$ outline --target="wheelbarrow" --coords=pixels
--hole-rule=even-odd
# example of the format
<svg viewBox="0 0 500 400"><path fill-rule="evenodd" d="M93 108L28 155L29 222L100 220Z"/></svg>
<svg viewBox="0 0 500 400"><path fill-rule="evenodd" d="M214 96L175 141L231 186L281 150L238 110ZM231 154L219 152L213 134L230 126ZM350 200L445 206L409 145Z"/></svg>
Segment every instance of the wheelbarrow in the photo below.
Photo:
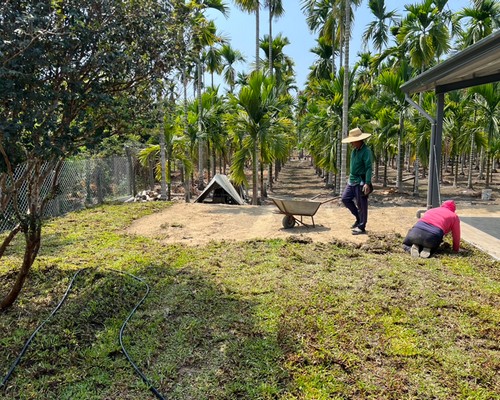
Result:
<svg viewBox="0 0 500 400"><path fill-rule="evenodd" d="M279 210L277 213L285 215L282 220L282 224L285 229L293 228L297 223L307 227L311 227L303 221L303 217L310 217L312 222L312 227L315 227L314 216L321 205L339 198L341 196L334 197L322 202L316 201L312 201L322 195L318 195L309 200L290 200L286 199L270 198Z"/></svg>

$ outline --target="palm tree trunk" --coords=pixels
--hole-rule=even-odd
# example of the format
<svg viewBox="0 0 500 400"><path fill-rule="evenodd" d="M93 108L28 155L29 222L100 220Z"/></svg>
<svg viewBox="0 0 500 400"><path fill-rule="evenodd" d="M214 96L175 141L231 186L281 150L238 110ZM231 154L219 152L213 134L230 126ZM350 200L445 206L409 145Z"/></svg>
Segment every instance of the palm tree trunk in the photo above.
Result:
<svg viewBox="0 0 500 400"><path fill-rule="evenodd" d="M454 164L455 166L454 175L454 179L453 186L455 189L458 185L459 165L459 157L457 156L456 155Z"/></svg>
<svg viewBox="0 0 500 400"><path fill-rule="evenodd" d="M256 15L256 35L255 39L256 43L256 50L255 56L256 70L259 71L260 69L259 51L260 49L260 22L259 24L260 16L260 1L258 0L257 1L255 13Z"/></svg>
<svg viewBox="0 0 500 400"><path fill-rule="evenodd" d="M198 189L201 190L205 188L204 181L204 142L202 138L202 114L203 108L202 104L201 83L201 61L199 58L197 61L197 66L198 82L197 87L198 109L198 165Z"/></svg>
<svg viewBox="0 0 500 400"><path fill-rule="evenodd" d="M258 205L258 147L257 140L255 140L252 155L253 160L252 164L253 168L252 179L252 205Z"/></svg>
<svg viewBox="0 0 500 400"><path fill-rule="evenodd" d="M489 152L488 151L486 158L486 177L485 188L490 188L490 178L491 160L491 156Z"/></svg>
<svg viewBox="0 0 500 400"><path fill-rule="evenodd" d="M161 194L160 196L162 200L166 200L167 198L166 181L166 166L165 143L165 136L163 126L162 127L159 134L160 150L161 173Z"/></svg>
<svg viewBox="0 0 500 400"><path fill-rule="evenodd" d="M384 171L383 182L383 186L385 189L388 185L388 153L387 149L388 148L384 149Z"/></svg>
<svg viewBox="0 0 500 400"><path fill-rule="evenodd" d="M273 11L272 13L273 8L272 4L269 4L269 22L268 20L269 26L269 76L273 79L273 42L272 25ZM271 161L268 167L268 175L267 179L268 185L269 190L272 191L273 164ZM267 197L267 192L264 192L263 196Z"/></svg>
<svg viewBox="0 0 500 400"><path fill-rule="evenodd" d="M272 26L272 21L273 15L272 10L272 6L270 3L269 8L269 58L269 75L272 79L273 75L273 45Z"/></svg>
<svg viewBox="0 0 500 400"><path fill-rule="evenodd" d="M264 174L264 163L260 163L260 189L261 197L267 197L267 193L266 188Z"/></svg>
<svg viewBox="0 0 500 400"><path fill-rule="evenodd" d="M168 201L171 201L172 197L171 198L171 193L172 181L171 177L172 161L171 163L172 157L172 151L171 144L167 144L166 149L167 158L166 167L166 197Z"/></svg>
<svg viewBox="0 0 500 400"><path fill-rule="evenodd" d="M269 191L272 192L273 188L273 165L272 161L269 165L268 170L268 183Z"/></svg>
<svg viewBox="0 0 500 400"><path fill-rule="evenodd" d="M419 195L419 160L417 154L415 159L414 166L414 186L413 195L416 197L420 196Z"/></svg>
<svg viewBox="0 0 500 400"><path fill-rule="evenodd" d="M483 180L484 178L484 163L485 153L484 148L482 148L480 153L479 162L479 180Z"/></svg>
<svg viewBox="0 0 500 400"><path fill-rule="evenodd" d="M397 177L397 190L402 193L403 187L403 177L404 159L402 139L404 128L404 121L403 114L401 111L400 115L399 122L400 127L398 135L398 154Z"/></svg>
<svg viewBox="0 0 500 400"><path fill-rule="evenodd" d="M187 78L186 67L184 64L182 67L183 93L183 98L184 96L183 102L184 109L183 122L183 126L184 134L187 138L188 134L188 121L187 117L188 113L187 87ZM190 177L187 168L183 168L185 176L184 177L184 187L185 195L184 193L185 202L190 202L191 191L190 188Z"/></svg>
<svg viewBox="0 0 500 400"><path fill-rule="evenodd" d="M349 125L348 127L349 97L349 49L350 27L350 0L346 0L345 5L345 24L344 45L345 49L344 68L343 97L342 127L343 138L347 137ZM347 144L343 143L342 146L341 175L341 185L345 184L347 172Z"/></svg>

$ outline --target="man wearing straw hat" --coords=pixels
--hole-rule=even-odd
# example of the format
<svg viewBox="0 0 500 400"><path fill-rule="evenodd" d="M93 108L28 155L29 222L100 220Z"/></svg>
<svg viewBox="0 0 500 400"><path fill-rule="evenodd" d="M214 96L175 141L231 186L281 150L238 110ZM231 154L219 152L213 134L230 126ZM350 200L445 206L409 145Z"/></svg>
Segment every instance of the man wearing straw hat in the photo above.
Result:
<svg viewBox="0 0 500 400"><path fill-rule="evenodd" d="M362 132L360 128L355 128L350 131L348 136L342 140L342 143L350 143L352 147L350 162L349 180L342 195L342 202L355 217L355 221L351 228L353 235L364 234L368 217L368 194L374 189L371 182L372 172L372 152L364 142L371 134Z"/></svg>

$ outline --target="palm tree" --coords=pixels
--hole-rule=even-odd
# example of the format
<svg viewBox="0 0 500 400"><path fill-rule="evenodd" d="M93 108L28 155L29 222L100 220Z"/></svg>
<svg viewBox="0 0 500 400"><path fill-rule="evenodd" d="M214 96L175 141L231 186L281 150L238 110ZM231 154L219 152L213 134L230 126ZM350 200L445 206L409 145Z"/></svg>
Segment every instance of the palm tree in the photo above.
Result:
<svg viewBox="0 0 500 400"><path fill-rule="evenodd" d="M201 12L207 8L218 10L226 17L228 9L225 3L221 0L197 0L200 2L195 2L191 4L194 11L196 24L194 29L193 42L194 50L197 57L197 95L199 107L199 117L202 117L202 101L201 97L202 75L202 71L201 52L204 47L213 45L217 39L215 25L213 21L207 21ZM204 145L201 118L198 124L199 145L198 164L198 187L200 190L204 188L204 169L203 165L204 155Z"/></svg>
<svg viewBox="0 0 500 400"><path fill-rule="evenodd" d="M241 52L232 48L229 44L223 44L220 50L220 54L222 59L222 72L224 81L229 85L229 93L233 93L234 87L236 83L236 71L233 65L238 62L245 62L245 59Z"/></svg>
<svg viewBox="0 0 500 400"><path fill-rule="evenodd" d="M265 0L265 5L269 10L269 38L268 42L273 44L272 23L273 18L278 18L284 14L284 10L282 0ZM273 75L273 46L270 46L269 49L268 59L269 63L269 71L271 78Z"/></svg>
<svg viewBox="0 0 500 400"><path fill-rule="evenodd" d="M220 166L224 162L222 161L226 142L226 131L223 126L223 118L226 111L227 105L222 97L218 95L218 88L212 89L212 88L202 94L202 98L204 113L202 118L202 122L206 133L206 140L211 169L212 169L212 175L216 175L217 155L220 157ZM209 174L208 178L210 179L210 168L208 168Z"/></svg>
<svg viewBox="0 0 500 400"><path fill-rule="evenodd" d="M369 0L368 7L369 5L370 10L375 18L375 20L368 24L363 34L363 42L365 46L371 40L376 51L380 54L382 51L383 47L387 45L389 41L389 37L388 33L390 29L391 24L394 24L398 15L395 10L386 12L385 0Z"/></svg>
<svg viewBox="0 0 500 400"><path fill-rule="evenodd" d="M351 0L346 0L345 4L344 35L344 57L345 55L344 65L343 100L342 121L342 126L341 137L343 138L347 137L349 126L349 117L348 119L349 105L348 99L349 97L349 53L350 45L349 47L351 32L350 34L351 18ZM340 184L337 186L340 190L340 186L346 181L347 167L347 144L340 141L341 145L340 174Z"/></svg>
<svg viewBox="0 0 500 400"><path fill-rule="evenodd" d="M223 70L222 60L222 56L220 50L211 44L206 52L203 53L202 60L203 64L206 66L206 70L210 73L211 79L211 88L215 87L214 86L214 73L220 74Z"/></svg>
<svg viewBox="0 0 500 400"><path fill-rule="evenodd" d="M242 10L246 12L253 13L254 11L256 18L256 28L255 41L256 45L255 54L255 69L258 70L260 69L259 59L259 55L260 27L260 0L234 0L234 3Z"/></svg>
<svg viewBox="0 0 500 400"><path fill-rule="evenodd" d="M340 112L334 112L334 108L341 109L341 93L335 93L335 87L330 80L312 80L305 94L308 98L305 111L300 119L299 128L301 135L302 146L307 150L310 155L319 175L337 173L337 144L338 136L331 134L340 130L341 122L341 116Z"/></svg>
<svg viewBox="0 0 500 400"><path fill-rule="evenodd" d="M399 43L407 43L409 47L410 65L419 69L421 73L438 58L442 55L448 52L450 48L450 34L447 25L446 15L441 12L436 8L434 0L425 0L420 4L411 4L405 6L407 14L397 35Z"/></svg>
<svg viewBox="0 0 500 400"><path fill-rule="evenodd" d="M447 24L450 16L442 10L447 1L424 0L422 4L411 4L405 6L407 14L400 27L397 36L398 42L408 47L410 65L415 68L421 73L429 66L450 49L450 36ZM419 157L416 157L414 166L415 172L415 179L414 194L418 196L418 187ZM422 107L423 96L420 92L419 103Z"/></svg>
<svg viewBox="0 0 500 400"><path fill-rule="evenodd" d="M350 107L366 95L368 89L367 85L359 84L355 81L356 77L357 67L355 67L347 79L348 83L348 88L347 101L344 102L344 86L345 76L344 68L341 68L336 76L331 80L313 80L309 82L308 91L311 97L316 99L311 105L308 113L317 113L309 119L307 128L308 134L314 136L315 148L320 152L312 153L318 161L321 167L326 169L328 173L338 171L340 167L338 153L340 147L338 146L340 139L339 135L332 135L332 132L336 132L341 131L344 103ZM323 137L320 141L317 135L319 131ZM309 132L314 129L317 132Z"/></svg>
<svg viewBox="0 0 500 400"><path fill-rule="evenodd" d="M286 95L291 88L294 81L288 78L293 77L293 61L283 52L283 48L290 43L287 37L283 37L280 33L272 42L270 46L270 36L265 35L261 43L261 47L268 58L273 57L273 63L269 62L266 64L274 69L275 73L273 71L269 72L269 77L274 78L275 86L278 95ZM273 178L273 167L272 162L269 162L268 175L268 182L266 186L261 179L262 189L261 193L263 197L267 197L267 192L266 187L272 190ZM261 166L261 174L263 177L263 166ZM280 163L279 158L276 162ZM278 164L277 169L281 168Z"/></svg>
<svg viewBox="0 0 500 400"><path fill-rule="evenodd" d="M454 19L459 22L464 19L467 20L465 29L462 33L462 47L465 48L471 45L492 33L494 29L500 28L500 3L496 0L475 0L473 3L473 7L466 7L455 15Z"/></svg>
<svg viewBox="0 0 500 400"><path fill-rule="evenodd" d="M317 46L310 50L312 53L316 54L317 58L309 69L308 80L317 79L330 79L332 72L332 66L333 62L332 58L333 54L333 48L331 44L327 43L327 41L324 37L320 37L317 39Z"/></svg>
<svg viewBox="0 0 500 400"><path fill-rule="evenodd" d="M479 119L485 127L487 135L487 142L488 146L487 155L486 188L489 188L490 180L490 168L492 160L492 156L491 149L499 139L499 132L500 120L499 116L500 94L500 82L496 82L475 87L471 89L471 93L476 94L476 101L479 108Z"/></svg>
<svg viewBox="0 0 500 400"><path fill-rule="evenodd" d="M246 179L244 172L245 161L249 155L252 163L252 205L258 205L258 161L260 141L265 134L267 130L271 128L277 116L277 112L280 108L280 100L276 93L273 80L264 76L262 72L258 71L253 71L249 77L248 84L242 87L237 96L232 96L232 100L235 106L239 108L239 113L233 116L235 125L239 128L241 147L236 153L232 168L232 177L236 183L244 183Z"/></svg>
<svg viewBox="0 0 500 400"><path fill-rule="evenodd" d="M376 112L368 125L373 133L370 139L370 146L373 151L375 159L377 163L376 167L377 175L379 161L382 160L384 169L383 176L383 187L388 187L388 172L389 162L397 151L397 146L399 118L400 117L394 108L386 107L380 103L377 107L373 107L370 111L370 113Z"/></svg>
<svg viewBox="0 0 500 400"><path fill-rule="evenodd" d="M270 36L266 35L265 34L260 47L263 50L268 62L271 56L273 57L273 67L274 71L269 71L269 76L275 78L276 83L276 87L279 87L284 80L285 77L293 75L293 69L294 63L292 59L283 52L284 47L290 44L289 39L279 34L272 42L272 46L269 45ZM270 61L266 65L271 66Z"/></svg>
<svg viewBox="0 0 500 400"><path fill-rule="evenodd" d="M302 0L302 9L306 15L306 21L310 31L319 33L319 38L324 38L326 44L330 45L332 49L331 58L332 56L331 69L331 74L336 74L336 68L335 57L342 46L342 24L338 22L343 20L343 10L341 0Z"/></svg>
<svg viewBox="0 0 500 400"><path fill-rule="evenodd" d="M463 98L464 91L453 91L446 94L446 105L445 114L443 120L443 158L444 172L450 172L449 167L451 164L451 172L453 175L453 187L457 187L460 156L463 148L463 144L467 142L468 135L465 135L466 128L468 130L467 124L470 119L470 114L467 109L467 105ZM443 176L442 171L440 171L440 176Z"/></svg>
<svg viewBox="0 0 500 400"><path fill-rule="evenodd" d="M182 161L183 169L188 175L192 168L192 164L191 157L187 156L188 139L183 133L183 116L181 110L174 110L174 105L172 101L166 108L163 118L162 132L160 132L160 144L152 144L138 152L138 159L142 166L148 166L151 162L155 162L155 176L157 180L163 181L164 177L167 184L167 189L166 200L171 201L171 177L172 165L175 160ZM161 149L163 143L166 149L166 169L163 165L163 155Z"/></svg>
<svg viewBox="0 0 500 400"><path fill-rule="evenodd" d="M465 48L471 45L489 35L496 29L500 28L500 4L495 0L474 0L472 7L466 7L454 16L457 27L462 20L466 20L465 30L458 29L461 37L460 47ZM472 188L472 176L470 167L468 181L468 188ZM477 94L473 94L473 104L476 106L479 102L477 98ZM471 153L473 150L474 132L471 132ZM483 178L483 162L480 165L480 178ZM476 117L477 110L474 110L474 120Z"/></svg>
<svg viewBox="0 0 500 400"><path fill-rule="evenodd" d="M377 83L382 86L385 90L382 94L382 103L387 106L389 106L395 110L399 116L398 142L397 147L398 156L397 173L397 190L402 191L404 159L403 144L405 115L407 114L410 104L406 102L404 93L400 89L401 85L408 80L411 75L411 72L409 66L406 62L402 62L398 69L388 70L381 73L378 78Z"/></svg>

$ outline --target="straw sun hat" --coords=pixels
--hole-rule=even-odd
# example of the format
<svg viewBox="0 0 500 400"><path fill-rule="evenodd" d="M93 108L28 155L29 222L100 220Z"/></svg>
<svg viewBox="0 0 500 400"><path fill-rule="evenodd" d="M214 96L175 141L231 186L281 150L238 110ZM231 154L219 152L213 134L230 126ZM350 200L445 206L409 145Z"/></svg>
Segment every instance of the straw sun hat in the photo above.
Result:
<svg viewBox="0 0 500 400"><path fill-rule="evenodd" d="M348 135L346 138L342 139L342 143L349 143L363 140L371 136L371 134L369 133L363 133L360 128L355 128L351 130L350 130Z"/></svg>

